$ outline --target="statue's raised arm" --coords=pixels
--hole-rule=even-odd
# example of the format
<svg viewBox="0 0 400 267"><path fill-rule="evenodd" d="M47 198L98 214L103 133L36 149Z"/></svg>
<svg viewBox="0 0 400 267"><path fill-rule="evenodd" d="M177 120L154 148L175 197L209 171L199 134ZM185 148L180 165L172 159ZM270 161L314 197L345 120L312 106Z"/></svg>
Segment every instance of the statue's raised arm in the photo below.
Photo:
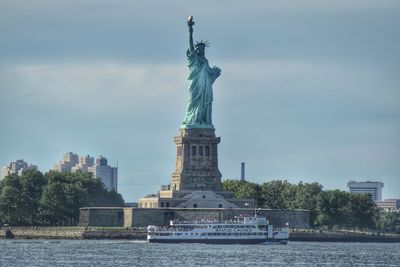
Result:
<svg viewBox="0 0 400 267"><path fill-rule="evenodd" d="M193 37L193 25L195 24L193 20L193 16L189 16L188 19L187 23L189 28L189 50L192 51L194 50Z"/></svg>

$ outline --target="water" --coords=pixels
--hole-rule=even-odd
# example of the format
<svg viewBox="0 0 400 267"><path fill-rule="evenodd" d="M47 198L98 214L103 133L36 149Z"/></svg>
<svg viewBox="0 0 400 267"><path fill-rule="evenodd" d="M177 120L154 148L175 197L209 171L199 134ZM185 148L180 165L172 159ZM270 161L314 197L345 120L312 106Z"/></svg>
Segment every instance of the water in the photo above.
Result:
<svg viewBox="0 0 400 267"><path fill-rule="evenodd" d="M89 240L0 240L0 266L94 266L98 267L105 266L386 266L400 266L400 244L364 243L327 243L305 242L291 242L287 245L216 245L194 244L157 244L135 241Z"/></svg>

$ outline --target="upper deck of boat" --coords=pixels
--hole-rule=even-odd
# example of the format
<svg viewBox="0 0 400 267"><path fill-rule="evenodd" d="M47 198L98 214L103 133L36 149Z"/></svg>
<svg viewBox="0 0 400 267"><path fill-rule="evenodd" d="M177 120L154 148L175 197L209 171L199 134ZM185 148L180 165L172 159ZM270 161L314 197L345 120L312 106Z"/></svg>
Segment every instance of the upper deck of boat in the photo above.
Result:
<svg viewBox="0 0 400 267"><path fill-rule="evenodd" d="M172 226L202 226L223 225L264 225L268 224L268 221L264 218L246 217L242 217L234 220L218 221L207 221L203 220L199 221L171 221L170 224Z"/></svg>

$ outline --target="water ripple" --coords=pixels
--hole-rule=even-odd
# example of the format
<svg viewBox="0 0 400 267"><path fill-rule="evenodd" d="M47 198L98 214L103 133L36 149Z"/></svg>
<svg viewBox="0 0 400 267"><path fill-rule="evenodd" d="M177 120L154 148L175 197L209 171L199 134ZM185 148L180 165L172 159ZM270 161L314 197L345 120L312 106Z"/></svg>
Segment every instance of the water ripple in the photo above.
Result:
<svg viewBox="0 0 400 267"><path fill-rule="evenodd" d="M362 243L326 243L304 242L291 242L287 245L268 246L264 245L216 245L194 244L151 244L143 241L107 240L0 240L0 266L14 266L18 267L35 266L94 266L98 267L107 266L248 266L378 266L400 266L400 244Z"/></svg>

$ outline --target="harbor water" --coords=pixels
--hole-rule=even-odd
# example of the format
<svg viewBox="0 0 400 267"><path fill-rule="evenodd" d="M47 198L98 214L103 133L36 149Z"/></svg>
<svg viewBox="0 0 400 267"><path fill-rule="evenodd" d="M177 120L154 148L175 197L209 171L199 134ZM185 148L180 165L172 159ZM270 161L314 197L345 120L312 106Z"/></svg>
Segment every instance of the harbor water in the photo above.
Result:
<svg viewBox="0 0 400 267"><path fill-rule="evenodd" d="M287 245L216 245L194 244L156 244L143 241L87 240L6 240L2 239L0 243L0 266L94 266L98 267L105 266L396 266L400 266L400 243L348 243L308 242L291 242Z"/></svg>

